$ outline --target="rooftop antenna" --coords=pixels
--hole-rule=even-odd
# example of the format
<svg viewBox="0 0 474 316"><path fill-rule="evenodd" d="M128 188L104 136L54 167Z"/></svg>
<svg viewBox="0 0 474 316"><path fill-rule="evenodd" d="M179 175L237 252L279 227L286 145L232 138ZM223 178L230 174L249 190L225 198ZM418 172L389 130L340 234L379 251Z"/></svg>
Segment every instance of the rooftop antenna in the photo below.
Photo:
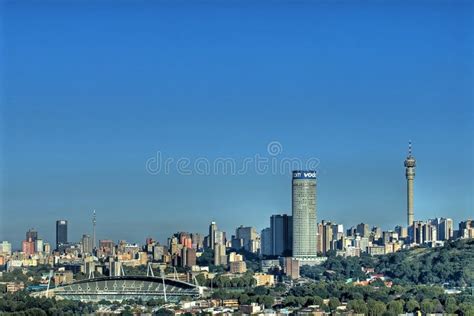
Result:
<svg viewBox="0 0 474 316"><path fill-rule="evenodd" d="M413 155L412 154L412 144L411 140L409 140L409 144L408 151L409 156Z"/></svg>

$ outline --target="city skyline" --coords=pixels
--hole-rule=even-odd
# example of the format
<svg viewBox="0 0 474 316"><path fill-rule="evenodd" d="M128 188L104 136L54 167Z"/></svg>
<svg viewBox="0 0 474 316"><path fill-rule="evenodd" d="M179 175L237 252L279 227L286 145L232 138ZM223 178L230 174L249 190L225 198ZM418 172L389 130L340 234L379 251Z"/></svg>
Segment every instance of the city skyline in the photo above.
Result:
<svg viewBox="0 0 474 316"><path fill-rule="evenodd" d="M293 210L292 212L274 212L271 216L272 218L276 214L284 214L293 216L295 204L295 191L300 200L303 196L303 206L308 202L308 198L312 199L311 196L314 195L314 202L308 204L310 211L312 207L309 205L313 205L315 214L314 219L315 223L329 222L334 220L330 218L326 218L318 219L316 209L317 199L316 188L314 192L310 190L306 189L300 192L295 190L295 180L301 182L301 184L305 181L313 182L312 181L317 179L317 171L305 171L297 170L291 172L292 176L292 188L291 190ZM427 220L443 218L453 218L449 215L432 216L425 218L417 218L414 214L414 205L413 182L407 181L406 204L408 207L408 226L412 225L409 220L414 218L417 222L423 222ZM404 163L406 171L405 174L408 180L407 173L414 174L412 170L408 171L409 168L414 167L414 158L412 155L412 142L409 140L408 151L408 155ZM91 220L92 226L91 233L87 230L82 233L86 235L92 234L92 244L95 244L96 228L96 210L94 209L92 213ZM68 241L67 224L68 220L56 220L56 248L62 243L58 243L58 223L65 224L65 231L60 239ZM387 229L391 230L400 224L394 225L390 227L388 224L384 225L376 224L364 221L360 221L361 223L365 223L369 227L377 227L380 229ZM125 239L121 237L115 239L116 241L121 240L126 240L135 243L141 243L144 238L157 238L158 241L160 238L155 235L148 235L139 239ZM176 231L193 231L188 229L178 229L170 228L166 236L161 241L166 245L166 239ZM349 224L343 221L342 222L334 221L337 225L342 225L347 228L356 226L360 222ZM216 230L216 221L212 219L209 229L209 236L215 236L211 231L212 226ZM265 228L267 224L263 224L261 227L256 225L249 225L249 227L256 227L259 232ZM34 231L37 239L38 235L37 229L33 227L28 229L26 241L28 238L29 231ZM232 232L234 228L222 230L224 234ZM106 237L104 238L99 238L99 240L115 240L112 238ZM73 239L72 237L71 242L75 243L82 239ZM242 223L234 223L233 224L236 228L238 225L242 226ZM194 230L193 232L202 233L202 228L198 230ZM316 238L315 238L313 247L309 247L316 249ZM40 235L42 242L50 240L48 239L42 240L44 239ZM407 168L407 160L410 160L409 166ZM210 242L211 246L215 241L211 240ZM308 196L306 192L313 192ZM467 217L458 221L467 219L472 217ZM226 237L230 242L230 235ZM309 258L306 256L299 256L302 258ZM311 231L317 232L317 228ZM310 236L306 236L302 239L306 239ZM308 208L305 205L303 209ZM405 225L401 224L402 228ZM314 251L314 256L317 254ZM304 194L300 196L303 192Z"/></svg>
<svg viewBox="0 0 474 316"><path fill-rule="evenodd" d="M91 235L91 211L97 209L97 239L125 239L138 242L147 236L163 239L175 230L205 231L209 221L215 220L221 229L231 232L236 224L264 228L267 217L279 213L291 214L290 173L260 175L253 171L238 176L212 175L149 174L145 163L159 151L166 157L191 159L229 157L239 161L258 154L271 159L267 146L275 140L284 146L279 158L318 159L318 221L324 219L347 225L363 222L388 228L406 223L406 182L403 163L408 139L412 139L418 168L415 183L415 220L449 215L456 222L472 216L474 190L473 111L472 2L424 4L403 2L355 4L350 3L252 4L210 4L199 6L187 3L169 5L125 3L111 7L100 1L89 5L6 1L1 3L2 33L1 83L0 239L20 241L31 225L54 245L54 221L67 218L70 239L77 240L85 233ZM235 214L241 214L242 223L234 223Z"/></svg>

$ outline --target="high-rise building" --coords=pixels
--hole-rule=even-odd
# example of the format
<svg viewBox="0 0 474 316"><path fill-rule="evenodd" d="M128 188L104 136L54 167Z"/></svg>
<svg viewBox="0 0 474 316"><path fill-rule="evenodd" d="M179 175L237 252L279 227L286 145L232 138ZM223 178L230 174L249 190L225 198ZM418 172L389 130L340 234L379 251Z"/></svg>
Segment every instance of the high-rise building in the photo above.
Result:
<svg viewBox="0 0 474 316"><path fill-rule="evenodd" d="M334 226L338 227L330 222L327 222L323 220L319 225L318 223L318 240L317 251L318 251L325 255L328 251L336 249L335 248L333 244L334 230Z"/></svg>
<svg viewBox="0 0 474 316"><path fill-rule="evenodd" d="M92 254L92 249L93 251L92 244L92 240L90 236L86 234L84 234L81 239L81 250L82 254Z"/></svg>
<svg viewBox="0 0 474 316"><path fill-rule="evenodd" d="M466 238L474 238L474 221L471 219L467 219L469 220L461 221L459 224L459 238L465 239Z"/></svg>
<svg viewBox="0 0 474 316"><path fill-rule="evenodd" d="M406 169L407 191L407 225L410 226L413 224L414 220L414 192L413 194L414 188L414 184L415 172L416 162L415 157L412 156L412 145L410 140L409 144L409 148L408 155L404 163Z"/></svg>
<svg viewBox="0 0 474 316"><path fill-rule="evenodd" d="M283 267L284 273L288 276L293 279L299 279L300 277L300 261L291 257L285 257L283 260Z"/></svg>
<svg viewBox="0 0 474 316"><path fill-rule="evenodd" d="M251 252L256 252L255 245L254 245L259 238L255 228L253 227L247 227L241 226L236 229L236 239L238 240L242 240L242 244L244 249Z"/></svg>
<svg viewBox="0 0 474 316"><path fill-rule="evenodd" d="M66 244L67 244L68 240L67 235L67 221L65 220L57 220L56 223L56 249L59 249L60 246Z"/></svg>
<svg viewBox="0 0 474 316"><path fill-rule="evenodd" d="M42 239L36 239L35 242L35 252L43 252L44 248L44 244Z"/></svg>
<svg viewBox="0 0 474 316"><path fill-rule="evenodd" d="M33 255L35 252L35 242L31 240L31 238L27 239L29 240L24 240L22 243L22 252L23 252L28 256Z"/></svg>
<svg viewBox="0 0 474 316"><path fill-rule="evenodd" d="M99 250L101 255L105 256L109 256L114 254L115 247L114 246L114 242L111 240L99 240Z"/></svg>
<svg viewBox="0 0 474 316"><path fill-rule="evenodd" d="M227 263L226 249L225 245L216 243L214 249L214 265L226 265Z"/></svg>
<svg viewBox="0 0 474 316"><path fill-rule="evenodd" d="M403 239L407 237L408 235L408 231L406 227L401 226L397 226L396 225L395 230L397 233L400 239Z"/></svg>
<svg viewBox="0 0 474 316"><path fill-rule="evenodd" d="M272 248L272 229L269 227L264 229L261 232L261 254L266 256L273 255Z"/></svg>
<svg viewBox="0 0 474 316"><path fill-rule="evenodd" d="M230 273L235 274L241 274L246 272L247 270L245 261L232 261L234 262L229 262Z"/></svg>
<svg viewBox="0 0 474 316"><path fill-rule="evenodd" d="M0 255L11 255L12 251L12 247L10 242L6 241L2 241L0 244Z"/></svg>
<svg viewBox="0 0 474 316"><path fill-rule="evenodd" d="M279 256L291 256L293 233L293 224L292 217L285 214L282 215L272 215L270 218L270 225L272 236L272 255Z"/></svg>
<svg viewBox="0 0 474 316"><path fill-rule="evenodd" d="M184 267L191 267L196 264L196 253L195 249L186 247L183 247L181 250L180 259L181 257L181 266Z"/></svg>
<svg viewBox="0 0 474 316"><path fill-rule="evenodd" d="M45 242L43 246L44 252L44 253L49 254L51 253L51 246L47 241L46 244Z"/></svg>
<svg viewBox="0 0 474 316"><path fill-rule="evenodd" d="M449 218L437 218L430 221L432 225L435 225L437 229L437 239L441 241L445 241L450 239L453 238L454 227L453 226L453 220Z"/></svg>
<svg viewBox="0 0 474 316"><path fill-rule="evenodd" d="M31 228L26 232L26 236L25 240L28 241L30 240L34 242L38 239L38 233L35 229Z"/></svg>
<svg viewBox="0 0 474 316"><path fill-rule="evenodd" d="M293 238L292 257L300 259L311 259L317 257L317 236L316 213L316 171L293 171L292 180L292 208L293 230Z"/></svg>
<svg viewBox="0 0 474 316"><path fill-rule="evenodd" d="M217 226L216 222L211 222L210 227L209 225L208 245L209 248L214 249L214 246L216 242L215 237L216 239Z"/></svg>
<svg viewBox="0 0 474 316"><path fill-rule="evenodd" d="M202 249L203 247L204 238L201 234L197 233L193 233L191 234L192 242L192 247L195 249Z"/></svg>
<svg viewBox="0 0 474 316"><path fill-rule="evenodd" d="M356 230L358 234L362 237L369 237L370 235L369 225L364 223L361 223L357 225Z"/></svg>

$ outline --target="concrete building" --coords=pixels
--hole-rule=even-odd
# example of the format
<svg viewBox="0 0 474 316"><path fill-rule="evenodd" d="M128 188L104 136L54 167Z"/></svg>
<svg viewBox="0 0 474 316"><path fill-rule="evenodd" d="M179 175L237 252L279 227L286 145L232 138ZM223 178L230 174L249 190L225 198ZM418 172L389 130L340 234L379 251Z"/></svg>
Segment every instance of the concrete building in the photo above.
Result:
<svg viewBox="0 0 474 316"><path fill-rule="evenodd" d="M35 242L31 240L31 238L28 240L24 240L22 243L22 252L23 252L28 256L33 255L35 252Z"/></svg>
<svg viewBox="0 0 474 316"><path fill-rule="evenodd" d="M165 248L163 245L155 244L153 247L153 260L156 261L163 261L163 255L164 257L166 250L165 252Z"/></svg>
<svg viewBox="0 0 474 316"><path fill-rule="evenodd" d="M100 255L104 256L108 256L113 255L115 251L114 242L111 240L99 240L99 249Z"/></svg>
<svg viewBox="0 0 474 316"><path fill-rule="evenodd" d="M369 225L364 223L361 223L357 225L356 230L357 234L358 234L362 237L370 237L370 234Z"/></svg>
<svg viewBox="0 0 474 316"><path fill-rule="evenodd" d="M465 239L468 238L474 238L474 221L470 219L469 219L459 223L459 238Z"/></svg>
<svg viewBox="0 0 474 316"><path fill-rule="evenodd" d="M202 235L198 233L193 233L191 234L192 242L192 247L197 250L200 249L202 249L204 246L204 239L203 235Z"/></svg>
<svg viewBox="0 0 474 316"><path fill-rule="evenodd" d="M292 180L292 209L293 231L293 238L292 257L300 259L313 259L317 257L317 236L316 213L316 171L293 171Z"/></svg>
<svg viewBox="0 0 474 316"><path fill-rule="evenodd" d="M86 234L84 234L81 239L81 250L82 254L86 255L88 254L92 254L93 249L92 246L92 240L90 236Z"/></svg>
<svg viewBox="0 0 474 316"><path fill-rule="evenodd" d="M431 224L435 226L436 226L437 232L437 240L444 241L449 240L453 238L454 229L453 220L449 218L435 218L437 219L430 220Z"/></svg>
<svg viewBox="0 0 474 316"><path fill-rule="evenodd" d="M0 255L11 255L12 251L12 247L10 242L6 241L2 241L0 244Z"/></svg>
<svg viewBox="0 0 474 316"><path fill-rule="evenodd" d="M409 148L408 155L405 161L404 160L404 165L406 169L406 174L405 172L407 183L407 226L411 226L414 221L414 184L415 172L416 162L415 157L412 156L412 145L410 140L409 144Z"/></svg>
<svg viewBox="0 0 474 316"><path fill-rule="evenodd" d="M245 273L247 270L245 261L236 261L232 262L229 262L230 273L239 273L237 274Z"/></svg>
<svg viewBox="0 0 474 316"><path fill-rule="evenodd" d="M226 265L227 263L226 249L225 245L216 243L214 247L214 265Z"/></svg>
<svg viewBox="0 0 474 316"><path fill-rule="evenodd" d="M283 264L284 272L285 274L293 279L299 279L300 277L300 261L291 257L286 257L284 258L283 259Z"/></svg>
<svg viewBox="0 0 474 316"><path fill-rule="evenodd" d="M35 252L43 252L44 246L43 240L41 239L36 239L35 242Z"/></svg>
<svg viewBox="0 0 474 316"><path fill-rule="evenodd" d="M404 239L408 237L408 231L406 227L400 226L396 226L395 229L395 233L396 231L400 239Z"/></svg>
<svg viewBox="0 0 474 316"><path fill-rule="evenodd" d="M257 252L256 246L255 244L259 239L259 237L255 228L253 227L247 227L241 226L236 229L236 234L235 236L237 240L241 240L242 247L246 250L252 252Z"/></svg>
<svg viewBox="0 0 474 316"><path fill-rule="evenodd" d="M240 254L235 253L237 252L231 252L230 254L229 252L228 261L230 262L243 261L243 256Z"/></svg>
<svg viewBox="0 0 474 316"><path fill-rule="evenodd" d="M385 254L385 247L383 246L374 246L376 245L367 247L367 250L368 254L375 256L376 255L381 255Z"/></svg>
<svg viewBox="0 0 474 316"><path fill-rule="evenodd" d="M181 263L183 267L191 267L196 265L196 260L197 262L196 255L196 250L193 248L184 247L182 250L182 254L181 256L182 260Z"/></svg>
<svg viewBox="0 0 474 316"><path fill-rule="evenodd" d="M275 276L271 274L261 273L255 273L253 276L253 277L256 281L256 286L274 286L275 284Z"/></svg>

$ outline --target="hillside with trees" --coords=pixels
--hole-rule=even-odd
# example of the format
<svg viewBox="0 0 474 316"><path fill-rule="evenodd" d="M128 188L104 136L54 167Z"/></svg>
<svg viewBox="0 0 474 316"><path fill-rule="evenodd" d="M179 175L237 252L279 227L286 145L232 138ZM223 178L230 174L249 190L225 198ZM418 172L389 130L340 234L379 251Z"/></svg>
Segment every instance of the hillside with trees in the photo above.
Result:
<svg viewBox="0 0 474 316"><path fill-rule="evenodd" d="M349 279L364 279L366 275L361 268L374 268L376 273L381 273L390 278L397 284L434 284L461 287L474 286L474 240L459 240L447 243L442 247L433 248L421 247L399 251L395 253L373 257L366 255L359 257L349 257L345 258L333 255L329 256L327 261L321 265L312 267L302 266L301 275L315 280L326 281L341 281Z"/></svg>

